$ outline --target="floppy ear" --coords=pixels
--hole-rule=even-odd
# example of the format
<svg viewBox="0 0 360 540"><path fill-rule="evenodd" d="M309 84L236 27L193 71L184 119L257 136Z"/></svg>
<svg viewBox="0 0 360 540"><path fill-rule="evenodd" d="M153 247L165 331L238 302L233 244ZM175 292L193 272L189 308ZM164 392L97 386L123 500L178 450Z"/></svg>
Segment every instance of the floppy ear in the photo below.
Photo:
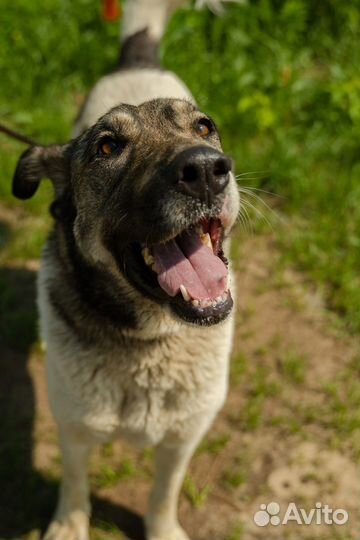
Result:
<svg viewBox="0 0 360 540"><path fill-rule="evenodd" d="M52 145L50 146L33 146L26 150L19 159L12 183L12 192L15 197L22 199L30 199L35 193L40 183L43 178L50 178L54 184L56 193L60 194L66 182L67 171L65 155L65 151L68 145Z"/></svg>

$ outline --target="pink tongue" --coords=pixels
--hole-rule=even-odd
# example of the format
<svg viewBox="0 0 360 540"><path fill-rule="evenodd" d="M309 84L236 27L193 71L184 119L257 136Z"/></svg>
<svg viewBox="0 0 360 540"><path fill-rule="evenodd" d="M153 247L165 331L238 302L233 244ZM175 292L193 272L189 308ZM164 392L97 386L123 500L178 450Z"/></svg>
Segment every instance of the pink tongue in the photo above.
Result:
<svg viewBox="0 0 360 540"><path fill-rule="evenodd" d="M180 285L184 285L192 298L199 300L209 299L213 300L225 292L227 280L227 268L219 257L215 256L212 250L201 242L199 235L195 231L191 231L184 234L178 241L172 240L164 244L160 244L154 247L153 251L158 275L158 280L159 284L164 291L171 296L175 296L180 291Z"/></svg>

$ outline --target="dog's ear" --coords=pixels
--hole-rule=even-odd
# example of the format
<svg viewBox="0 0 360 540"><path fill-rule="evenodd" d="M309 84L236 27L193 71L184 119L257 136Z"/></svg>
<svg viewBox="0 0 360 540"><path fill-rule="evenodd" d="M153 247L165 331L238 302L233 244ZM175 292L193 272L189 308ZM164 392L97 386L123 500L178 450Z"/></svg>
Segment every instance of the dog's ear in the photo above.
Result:
<svg viewBox="0 0 360 540"><path fill-rule="evenodd" d="M47 178L52 179L57 194L61 193L66 182L67 173L66 158L66 149L69 145L53 145L49 146L33 146L26 150L19 159L12 183L12 192L15 197L22 199L29 199L35 194L42 179Z"/></svg>

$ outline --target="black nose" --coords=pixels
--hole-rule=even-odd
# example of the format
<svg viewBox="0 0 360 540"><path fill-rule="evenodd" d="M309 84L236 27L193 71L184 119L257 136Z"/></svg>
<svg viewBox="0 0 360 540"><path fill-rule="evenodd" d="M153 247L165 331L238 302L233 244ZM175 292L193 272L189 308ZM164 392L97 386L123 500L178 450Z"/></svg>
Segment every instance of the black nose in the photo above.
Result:
<svg viewBox="0 0 360 540"><path fill-rule="evenodd" d="M189 195L211 205L215 196L221 193L229 183L229 173L232 167L232 162L228 157L215 149L204 146L200 146L187 149L179 154L175 160L173 172L175 173L177 180L177 189L181 192Z"/></svg>

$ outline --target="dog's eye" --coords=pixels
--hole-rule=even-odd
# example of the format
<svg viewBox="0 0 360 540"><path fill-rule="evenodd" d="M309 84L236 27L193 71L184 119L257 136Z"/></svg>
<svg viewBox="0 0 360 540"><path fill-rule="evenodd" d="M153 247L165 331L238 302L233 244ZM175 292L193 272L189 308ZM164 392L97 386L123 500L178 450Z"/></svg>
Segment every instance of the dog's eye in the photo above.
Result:
<svg viewBox="0 0 360 540"><path fill-rule="evenodd" d="M118 141L109 137L101 141L98 152L102 155L110 156L116 153L119 153L122 149L123 145Z"/></svg>
<svg viewBox="0 0 360 540"><path fill-rule="evenodd" d="M203 138L207 138L214 130L214 128L212 122L207 118L201 118L197 123L195 127L197 133Z"/></svg>

